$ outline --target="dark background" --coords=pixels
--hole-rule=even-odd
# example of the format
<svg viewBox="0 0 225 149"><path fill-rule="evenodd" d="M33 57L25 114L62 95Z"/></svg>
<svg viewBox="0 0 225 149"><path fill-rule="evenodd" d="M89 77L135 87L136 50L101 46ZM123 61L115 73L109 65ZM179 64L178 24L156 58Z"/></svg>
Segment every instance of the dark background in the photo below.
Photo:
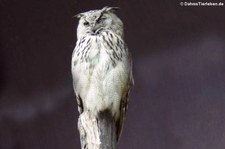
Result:
<svg viewBox="0 0 225 149"><path fill-rule="evenodd" d="M132 149L225 149L225 11L225 7L181 7L178 1L156 1L142 0L138 1L130 0L123 1L115 0L108 1L62 0L0 0L0 13L1 17L0 26L0 124L0 149L80 149L79 134L77 130L77 121L78 115L75 97L72 88L72 82L70 70L71 55L76 42L76 32L77 20L71 17L77 13L106 6L117 6L121 8L117 13L124 22L125 28L126 41L133 55L135 86L132 91L126 123L120 143L118 148Z"/></svg>

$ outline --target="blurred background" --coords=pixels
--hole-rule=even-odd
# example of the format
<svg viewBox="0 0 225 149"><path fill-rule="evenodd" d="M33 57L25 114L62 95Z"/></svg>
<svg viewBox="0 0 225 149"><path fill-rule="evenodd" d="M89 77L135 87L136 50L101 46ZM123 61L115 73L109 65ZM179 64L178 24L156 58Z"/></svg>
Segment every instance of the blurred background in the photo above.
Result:
<svg viewBox="0 0 225 149"><path fill-rule="evenodd" d="M121 0L102 1L72 0L25 0L21 1L15 0L0 0L0 7L1 20L0 27L0 149L80 149L79 133L77 129L77 123L78 115L76 102L72 88L72 81L70 67L71 55L76 42L76 35L77 19L72 17L77 13L106 6L117 6L121 8L117 13L124 23L125 29L125 39L133 56L135 85L134 89L132 90L128 113L122 137L118 148L130 149L225 149L225 15L225 7L183 7L178 4L183 1Z"/></svg>

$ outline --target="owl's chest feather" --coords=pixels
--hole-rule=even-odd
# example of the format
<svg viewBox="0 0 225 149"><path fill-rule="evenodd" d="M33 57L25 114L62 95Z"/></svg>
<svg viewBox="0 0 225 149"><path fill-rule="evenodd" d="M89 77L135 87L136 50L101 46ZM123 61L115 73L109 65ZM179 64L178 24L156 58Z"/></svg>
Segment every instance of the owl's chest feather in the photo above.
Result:
<svg viewBox="0 0 225 149"><path fill-rule="evenodd" d="M106 32L99 35L92 35L86 36L78 40L75 50L74 56L72 57L75 57L74 61L74 65L75 65L79 62L80 64L85 63L87 69L92 69L97 66L101 66L103 68L115 67L118 61L121 61L124 55L127 55L125 48L125 44L121 38L109 32Z"/></svg>

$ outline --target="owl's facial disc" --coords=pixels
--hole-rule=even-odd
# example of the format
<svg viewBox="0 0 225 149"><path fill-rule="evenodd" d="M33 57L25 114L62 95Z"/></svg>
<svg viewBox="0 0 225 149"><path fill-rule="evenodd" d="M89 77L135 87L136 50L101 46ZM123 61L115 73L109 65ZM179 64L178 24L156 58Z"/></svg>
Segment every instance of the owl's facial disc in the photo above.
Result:
<svg viewBox="0 0 225 149"><path fill-rule="evenodd" d="M118 8L110 7L104 7L103 9L97 10L93 10L76 15L76 17L80 19L79 22L79 24L77 30L77 37L79 38L85 35L94 35L101 34L106 31L110 31L115 33L120 36L123 37L123 24L121 20L114 14L114 11Z"/></svg>
<svg viewBox="0 0 225 149"><path fill-rule="evenodd" d="M111 23L111 18L110 20L107 16L107 14L102 13L98 13L94 15L93 14L90 16L86 16L84 17L83 26L89 31L87 32L91 32L93 34L99 34L102 30L107 29L109 29L109 27Z"/></svg>

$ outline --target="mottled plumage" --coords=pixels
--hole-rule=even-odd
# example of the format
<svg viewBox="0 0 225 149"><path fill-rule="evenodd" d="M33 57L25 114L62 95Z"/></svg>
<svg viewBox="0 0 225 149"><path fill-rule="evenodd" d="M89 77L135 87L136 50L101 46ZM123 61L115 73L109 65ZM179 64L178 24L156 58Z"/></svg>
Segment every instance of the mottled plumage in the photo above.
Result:
<svg viewBox="0 0 225 149"><path fill-rule="evenodd" d="M77 30L77 42L72 57L72 68L73 84L78 104L78 109L81 114L84 110L88 110L98 117L99 112L110 111L116 123L117 133L117 138L119 138L127 109L128 99L129 92L133 84L132 69L132 61L127 47L123 39L123 22L112 12L117 8L111 7L104 7L103 9L90 11L78 14L77 17L80 18Z"/></svg>

